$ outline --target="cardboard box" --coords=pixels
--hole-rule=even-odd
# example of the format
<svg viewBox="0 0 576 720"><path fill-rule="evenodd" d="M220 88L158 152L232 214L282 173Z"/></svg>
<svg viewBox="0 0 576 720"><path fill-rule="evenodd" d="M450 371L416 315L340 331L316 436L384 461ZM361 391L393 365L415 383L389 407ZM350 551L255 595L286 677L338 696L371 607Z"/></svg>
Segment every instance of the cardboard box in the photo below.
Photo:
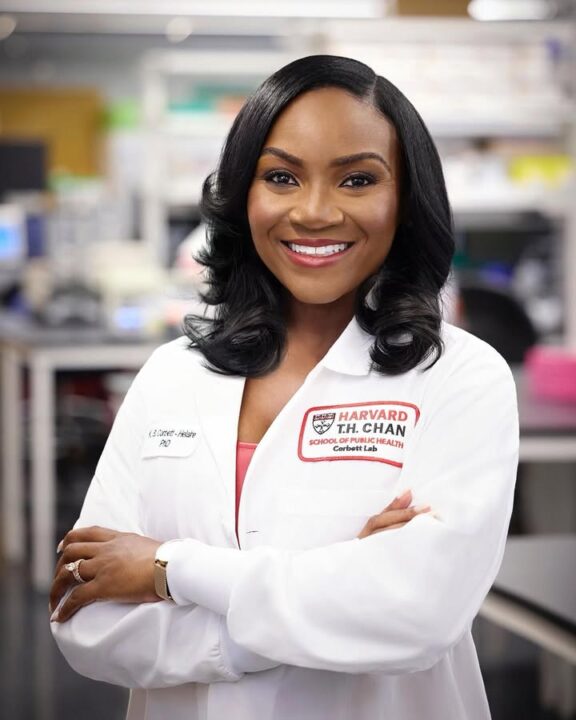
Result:
<svg viewBox="0 0 576 720"><path fill-rule="evenodd" d="M49 172L87 176L102 174L101 150L104 104L98 92L91 89L22 89L0 88L0 137L20 139L39 139L47 144Z"/></svg>

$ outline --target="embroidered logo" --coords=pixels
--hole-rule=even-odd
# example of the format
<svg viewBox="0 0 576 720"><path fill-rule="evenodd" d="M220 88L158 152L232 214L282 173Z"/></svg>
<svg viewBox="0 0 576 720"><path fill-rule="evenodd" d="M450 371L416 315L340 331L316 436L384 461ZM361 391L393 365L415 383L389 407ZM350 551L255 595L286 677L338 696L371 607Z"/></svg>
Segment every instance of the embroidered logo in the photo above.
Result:
<svg viewBox="0 0 576 720"><path fill-rule="evenodd" d="M418 421L420 413L419 408L411 403L400 401L376 401L310 408L304 415L299 438L298 455L300 460L308 462L343 460L368 460L386 463L398 467L402 467L405 446Z"/></svg>
<svg viewBox="0 0 576 720"><path fill-rule="evenodd" d="M336 413L323 413L319 414L312 415L312 425L315 432L321 435L328 431L332 425L336 416Z"/></svg>

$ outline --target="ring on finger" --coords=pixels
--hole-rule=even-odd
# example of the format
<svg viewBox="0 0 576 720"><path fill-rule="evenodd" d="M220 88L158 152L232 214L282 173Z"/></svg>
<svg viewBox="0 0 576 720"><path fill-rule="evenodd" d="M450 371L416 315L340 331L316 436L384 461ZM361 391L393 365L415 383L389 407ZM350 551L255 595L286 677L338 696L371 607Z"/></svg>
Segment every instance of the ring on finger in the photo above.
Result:
<svg viewBox="0 0 576 720"><path fill-rule="evenodd" d="M73 576L77 583L84 583L87 581L80 575L79 568L80 564L84 561L84 558L81 558L75 561L67 563L64 567L70 572L71 572Z"/></svg>

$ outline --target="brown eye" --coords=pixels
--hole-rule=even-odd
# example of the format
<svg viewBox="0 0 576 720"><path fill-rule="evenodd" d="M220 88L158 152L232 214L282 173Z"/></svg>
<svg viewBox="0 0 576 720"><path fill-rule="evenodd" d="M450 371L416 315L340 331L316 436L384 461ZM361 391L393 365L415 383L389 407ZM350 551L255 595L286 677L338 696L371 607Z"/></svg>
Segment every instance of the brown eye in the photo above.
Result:
<svg viewBox="0 0 576 720"><path fill-rule="evenodd" d="M297 185L295 178L289 173L285 171L273 171L266 174L263 178L268 182L278 185Z"/></svg>
<svg viewBox="0 0 576 720"><path fill-rule="evenodd" d="M343 187L363 188L369 185L374 184L375 180L373 177L367 174L357 174L348 177L342 184Z"/></svg>

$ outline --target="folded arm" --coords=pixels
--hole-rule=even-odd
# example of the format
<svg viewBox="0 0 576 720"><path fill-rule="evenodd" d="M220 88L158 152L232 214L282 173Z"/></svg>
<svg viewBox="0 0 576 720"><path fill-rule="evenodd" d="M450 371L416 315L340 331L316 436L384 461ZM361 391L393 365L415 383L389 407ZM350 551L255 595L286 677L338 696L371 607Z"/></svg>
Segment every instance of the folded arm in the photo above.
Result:
<svg viewBox="0 0 576 720"><path fill-rule="evenodd" d="M147 420L147 410L143 391L147 370L146 365L133 384L117 417L88 492L76 528L100 527L100 535L83 531L76 534L93 539L93 553L81 553L90 559L80 565L80 574L90 580L86 584L73 586L71 596L55 583L52 597L61 600L59 610L64 613L78 592L91 602L64 622L51 622L51 628L55 641L71 666L80 673L91 678L129 687L164 687L191 682L237 681L245 672L270 668L278 664L237 646L229 637L224 618L210 609L189 603L184 607L154 597L150 584L154 551L158 543L144 535L140 517L140 497L137 462ZM124 543L124 573L119 565L112 574L112 541L107 536L116 536L115 542ZM143 574L136 568L147 556L150 569ZM93 591L98 568L107 575ZM56 577L68 574L59 562ZM100 565L92 556L101 553ZM78 544L85 550L91 544Z"/></svg>
<svg viewBox="0 0 576 720"><path fill-rule="evenodd" d="M195 540L183 540L168 567L168 580L176 601L183 606L192 601L225 616L230 636L240 647L282 663L333 671L406 673L426 669L434 664L467 631L494 579L501 561L512 505L518 450L518 425L514 383L508 369L498 357L470 373L466 365L446 379L436 398L428 398L428 404L436 408L419 426L402 473L402 485L413 488L417 501L431 505L433 513L420 514L401 528L358 539L296 553L265 547L246 552L207 546Z"/></svg>

